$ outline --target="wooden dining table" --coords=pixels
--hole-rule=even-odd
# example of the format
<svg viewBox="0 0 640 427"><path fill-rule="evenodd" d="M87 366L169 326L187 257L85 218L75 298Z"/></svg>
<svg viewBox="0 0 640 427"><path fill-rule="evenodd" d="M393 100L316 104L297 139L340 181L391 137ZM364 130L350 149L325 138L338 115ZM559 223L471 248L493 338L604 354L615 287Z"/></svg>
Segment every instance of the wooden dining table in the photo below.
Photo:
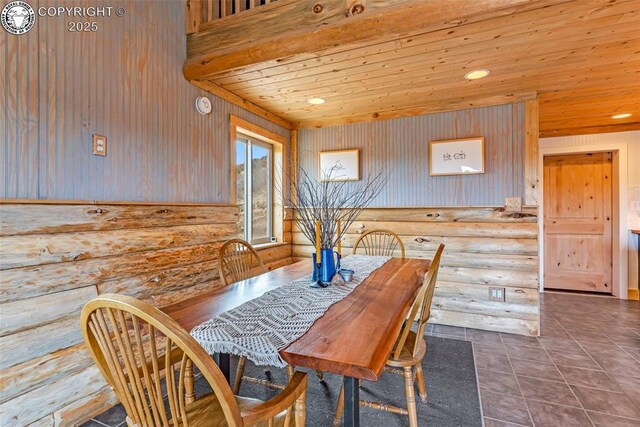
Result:
<svg viewBox="0 0 640 427"><path fill-rule="evenodd" d="M348 295L333 305L299 338L280 351L281 357L290 365L343 375L345 392L344 426L359 426L359 380L377 381L382 373L387 360L430 264L428 259L391 258L388 262L373 272ZM174 319L185 329L189 331L204 322L276 288L310 273L312 268L310 260L304 260L163 308L164 312ZM228 354L213 355L225 377L230 380L230 360ZM322 292L322 289L309 289L314 292Z"/></svg>

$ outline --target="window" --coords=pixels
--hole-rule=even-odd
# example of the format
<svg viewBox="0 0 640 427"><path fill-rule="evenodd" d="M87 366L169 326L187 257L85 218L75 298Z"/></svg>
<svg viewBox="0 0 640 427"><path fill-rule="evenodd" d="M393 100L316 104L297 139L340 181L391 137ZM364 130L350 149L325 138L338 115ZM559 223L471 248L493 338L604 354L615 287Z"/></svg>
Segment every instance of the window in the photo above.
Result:
<svg viewBox="0 0 640 427"><path fill-rule="evenodd" d="M230 202L239 205L240 215L238 227L241 236L252 244L266 243L271 241L284 242L284 232L283 183L284 147L287 142L286 138L238 117L230 115L230 153Z"/></svg>
<svg viewBox="0 0 640 427"><path fill-rule="evenodd" d="M269 242L272 235L273 213L273 186L272 182L273 170L273 149L271 145L241 134L236 134L236 192L237 202L240 208L240 219L239 228L245 239L253 244Z"/></svg>

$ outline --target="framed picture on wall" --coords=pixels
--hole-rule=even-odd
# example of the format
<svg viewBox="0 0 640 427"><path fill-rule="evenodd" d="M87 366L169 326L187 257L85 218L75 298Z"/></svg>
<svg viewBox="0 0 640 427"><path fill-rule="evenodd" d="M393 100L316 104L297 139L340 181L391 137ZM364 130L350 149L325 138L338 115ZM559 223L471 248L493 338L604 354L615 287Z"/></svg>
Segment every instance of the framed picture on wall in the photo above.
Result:
<svg viewBox="0 0 640 427"><path fill-rule="evenodd" d="M469 138L452 140L429 141L429 172L430 176L478 174L484 173L484 137Z"/></svg>
<svg viewBox="0 0 640 427"><path fill-rule="evenodd" d="M350 150L327 151L319 153L319 177L320 181L355 181L360 180L359 159L359 149L348 149Z"/></svg>

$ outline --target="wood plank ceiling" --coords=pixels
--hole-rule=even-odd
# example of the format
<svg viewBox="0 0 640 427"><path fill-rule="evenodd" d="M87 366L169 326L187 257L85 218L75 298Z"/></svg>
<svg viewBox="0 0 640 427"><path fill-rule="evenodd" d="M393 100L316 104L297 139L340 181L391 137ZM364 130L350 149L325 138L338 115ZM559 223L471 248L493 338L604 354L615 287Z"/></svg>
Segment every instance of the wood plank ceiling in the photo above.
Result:
<svg viewBox="0 0 640 427"><path fill-rule="evenodd" d="M526 6L503 13L489 13L416 30L416 22L408 24L410 35L383 31L384 21L380 22L381 36L355 44L347 44L266 60L226 69L218 69L213 73L188 70L188 66L220 47L209 38L205 46L201 34L217 32L226 20L210 23L208 29L188 37L189 57L185 66L185 76L199 85L229 91L289 121L296 127L311 127L382 119L518 101L539 95L541 135L563 135L640 128L640 0L590 0L568 1L545 0L527 2ZM475 81L466 81L464 76L469 70L488 68L491 76ZM327 103L313 106L306 102L311 97L323 97ZM630 118L615 120L610 117L619 113L632 113ZM286 34L294 43L297 32ZM258 23L259 10L251 18ZM264 10L277 11L274 4ZM418 15L414 20L429 20ZM236 48L227 46L227 51L231 52Z"/></svg>

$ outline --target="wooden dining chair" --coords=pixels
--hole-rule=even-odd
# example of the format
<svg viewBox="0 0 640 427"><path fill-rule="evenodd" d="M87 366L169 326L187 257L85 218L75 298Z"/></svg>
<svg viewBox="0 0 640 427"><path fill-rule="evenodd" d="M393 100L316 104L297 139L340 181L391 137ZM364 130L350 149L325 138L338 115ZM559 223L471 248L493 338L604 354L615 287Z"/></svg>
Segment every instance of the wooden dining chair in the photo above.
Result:
<svg viewBox="0 0 640 427"><path fill-rule="evenodd" d="M233 239L224 243L219 252L219 268L221 280L225 286L254 276L266 272L266 269L258 254L251 244L241 239ZM233 388L234 393L238 394L243 380L270 388L275 389L282 389L285 387L272 381L246 376L244 375L247 359L245 356L240 356L237 365ZM317 371L316 373L319 380L323 380L323 372ZM266 370L267 377L270 372Z"/></svg>
<svg viewBox="0 0 640 427"><path fill-rule="evenodd" d="M232 239L225 242L221 248L219 254L219 270L221 279L224 285L228 285L266 272L266 269L256 250L247 242L241 239Z"/></svg>
<svg viewBox="0 0 640 427"><path fill-rule="evenodd" d="M224 285L229 285L239 281L247 279L266 272L266 269L260 257L251 244L241 239L232 239L224 243L219 252L219 270L221 279ZM234 382L233 389L234 394L238 394L243 380L256 384L262 385L274 389L283 389L284 386L262 379L244 376L247 359L245 356L239 356ZM270 372L266 370L267 376Z"/></svg>
<svg viewBox="0 0 640 427"><path fill-rule="evenodd" d="M437 279L441 256L445 246L440 244L431 263L422 285L413 304L406 321L394 346L390 357L387 361L385 371L403 376L405 381L405 396L407 404L407 409L387 404L360 400L360 406L366 407L409 416L409 427L418 427L417 412L414 389L415 382L417 382L420 397L423 403L426 403L428 397L423 374L422 362L426 353L426 342L424 336L427 322L430 316L430 310ZM338 398L338 404L334 421L334 426L339 425L344 411L344 388L342 388ZM418 323L414 330L414 322Z"/></svg>
<svg viewBox="0 0 640 427"><path fill-rule="evenodd" d="M305 423L306 374L289 370L290 380L283 391L267 402L235 396L215 362L195 340L171 318L157 308L131 297L113 294L105 294L90 301L84 306L81 316L81 327L85 342L96 364L126 410L128 427L176 426L292 426L302 427ZM196 396L194 391L193 370L194 364L210 386L213 391Z"/></svg>
<svg viewBox="0 0 640 427"><path fill-rule="evenodd" d="M356 254L359 248L361 248L365 255L384 256L393 256L395 251L399 249L401 253L401 257L405 258L405 251L404 246L399 236L392 231L380 229L378 230L371 230L361 235L356 241L354 245L353 253Z"/></svg>

